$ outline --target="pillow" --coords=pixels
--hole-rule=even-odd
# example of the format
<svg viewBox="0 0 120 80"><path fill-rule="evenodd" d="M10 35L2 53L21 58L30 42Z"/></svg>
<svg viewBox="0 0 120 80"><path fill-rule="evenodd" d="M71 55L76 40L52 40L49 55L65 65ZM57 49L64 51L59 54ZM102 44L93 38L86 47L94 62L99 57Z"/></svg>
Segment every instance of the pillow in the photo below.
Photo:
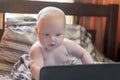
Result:
<svg viewBox="0 0 120 80"><path fill-rule="evenodd" d="M34 27L23 26L19 27L20 26L15 27L11 26L7 28L6 28L1 40L1 44L2 46L11 48L20 50L28 52L32 44L37 41L37 39L34 29Z"/></svg>
<svg viewBox="0 0 120 80"><path fill-rule="evenodd" d="M6 71L10 73L12 69L14 64L19 60L21 55L26 54L26 52L18 50L11 48L4 47L0 45L0 72L1 70L5 72Z"/></svg>
<svg viewBox="0 0 120 80"><path fill-rule="evenodd" d="M34 29L34 27L23 26L19 27L20 26L15 27L11 26L11 27L6 28L4 33L2 39L13 41L20 42L28 44L33 44L37 39Z"/></svg>
<svg viewBox="0 0 120 80"><path fill-rule="evenodd" d="M25 20L18 18L7 18L5 22L5 25L8 26L15 25L19 23L19 22L23 22Z"/></svg>
<svg viewBox="0 0 120 80"><path fill-rule="evenodd" d="M22 55L26 53L28 52L21 51L16 49L5 47L4 48L1 44L0 46L0 62L6 62L14 64L20 57Z"/></svg>
<svg viewBox="0 0 120 80"><path fill-rule="evenodd" d="M37 19L33 17L29 16L22 16L23 20L26 21L37 21Z"/></svg>
<svg viewBox="0 0 120 80"><path fill-rule="evenodd" d="M9 18L8 17L5 23L6 27L11 26L20 26L27 25L25 26L30 25L36 25L36 19L32 17L27 16L23 16L23 17Z"/></svg>
<svg viewBox="0 0 120 80"><path fill-rule="evenodd" d="M5 39L1 41L1 45L4 47L5 47L18 50L22 51L29 52L30 48L32 45L33 44L29 45L31 44L21 43L23 42L18 42L7 40L6 41Z"/></svg>
<svg viewBox="0 0 120 80"><path fill-rule="evenodd" d="M71 39L76 40L74 39L79 39L82 34L80 34L80 25L76 25L68 24L66 26L66 32L65 37Z"/></svg>

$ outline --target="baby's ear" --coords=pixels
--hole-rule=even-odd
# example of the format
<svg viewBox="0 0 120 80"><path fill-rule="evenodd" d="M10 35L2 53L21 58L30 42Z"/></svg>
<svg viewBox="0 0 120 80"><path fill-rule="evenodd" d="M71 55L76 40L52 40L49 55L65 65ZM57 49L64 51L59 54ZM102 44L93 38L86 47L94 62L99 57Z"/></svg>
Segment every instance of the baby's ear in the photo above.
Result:
<svg viewBox="0 0 120 80"><path fill-rule="evenodd" d="M39 27L35 26L35 32L38 36L38 28Z"/></svg>

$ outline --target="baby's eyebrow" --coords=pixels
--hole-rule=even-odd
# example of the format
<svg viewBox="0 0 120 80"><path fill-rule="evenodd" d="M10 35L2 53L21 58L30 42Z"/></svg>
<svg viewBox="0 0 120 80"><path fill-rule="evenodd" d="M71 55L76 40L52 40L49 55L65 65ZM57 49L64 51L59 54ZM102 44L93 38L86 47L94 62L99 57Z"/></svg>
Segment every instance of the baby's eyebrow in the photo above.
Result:
<svg viewBox="0 0 120 80"><path fill-rule="evenodd" d="M50 34L48 33L41 33L44 34Z"/></svg>
<svg viewBox="0 0 120 80"><path fill-rule="evenodd" d="M55 33L58 34L65 34L61 32L59 33Z"/></svg>
<svg viewBox="0 0 120 80"><path fill-rule="evenodd" d="M50 33L41 32L39 33L45 35L43 34L48 34Z"/></svg>

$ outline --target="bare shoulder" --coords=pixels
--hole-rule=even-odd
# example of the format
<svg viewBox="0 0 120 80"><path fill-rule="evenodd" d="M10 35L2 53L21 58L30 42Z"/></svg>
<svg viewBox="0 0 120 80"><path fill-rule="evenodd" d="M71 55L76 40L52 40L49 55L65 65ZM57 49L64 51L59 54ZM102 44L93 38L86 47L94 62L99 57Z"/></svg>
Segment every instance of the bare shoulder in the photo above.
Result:
<svg viewBox="0 0 120 80"><path fill-rule="evenodd" d="M76 43L71 40L65 38L63 44L66 48L69 53L73 52L72 49L73 51L75 47L76 49L76 46L78 46Z"/></svg>
<svg viewBox="0 0 120 80"><path fill-rule="evenodd" d="M39 41L38 41L34 43L31 47L30 51L34 51L39 50L40 46Z"/></svg>
<svg viewBox="0 0 120 80"><path fill-rule="evenodd" d="M66 48L69 53L69 54L73 55L77 57L79 56L79 58L82 54L83 56L83 53L86 53L86 50L81 47L81 46L77 44L73 41L68 39L64 39L64 44Z"/></svg>
<svg viewBox="0 0 120 80"><path fill-rule="evenodd" d="M64 42L65 44L70 43L72 42L73 44L73 41L66 38L64 38Z"/></svg>
<svg viewBox="0 0 120 80"><path fill-rule="evenodd" d="M73 41L65 38L64 40L64 44L67 48L72 50L75 49L75 50L78 49L84 49L82 47Z"/></svg>
<svg viewBox="0 0 120 80"><path fill-rule="evenodd" d="M72 46L77 45L75 42L66 38L64 40L64 45L67 46Z"/></svg>
<svg viewBox="0 0 120 80"><path fill-rule="evenodd" d="M30 50L30 57L32 58L40 56L38 57L40 57L42 52L41 53L41 48L40 50L41 47L41 45L38 40L37 42L33 44Z"/></svg>

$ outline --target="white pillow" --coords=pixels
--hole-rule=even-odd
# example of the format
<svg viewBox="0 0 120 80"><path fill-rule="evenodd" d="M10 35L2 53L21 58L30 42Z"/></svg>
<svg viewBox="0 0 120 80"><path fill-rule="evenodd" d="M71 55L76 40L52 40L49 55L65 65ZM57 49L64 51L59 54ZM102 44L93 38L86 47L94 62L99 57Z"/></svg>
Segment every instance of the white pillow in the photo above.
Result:
<svg viewBox="0 0 120 80"><path fill-rule="evenodd" d="M33 43L35 43L37 41L37 37L34 31L34 27L23 26L19 27L14 27L13 26L6 28L6 29L1 40L1 44L2 46L11 48L19 50L28 52Z"/></svg>
<svg viewBox="0 0 120 80"><path fill-rule="evenodd" d="M34 30L34 27L23 26L19 27L20 26L15 27L11 26L11 27L6 28L2 38L1 42L5 40L8 40L18 42L29 44L33 44L36 40L37 42L37 38Z"/></svg>

